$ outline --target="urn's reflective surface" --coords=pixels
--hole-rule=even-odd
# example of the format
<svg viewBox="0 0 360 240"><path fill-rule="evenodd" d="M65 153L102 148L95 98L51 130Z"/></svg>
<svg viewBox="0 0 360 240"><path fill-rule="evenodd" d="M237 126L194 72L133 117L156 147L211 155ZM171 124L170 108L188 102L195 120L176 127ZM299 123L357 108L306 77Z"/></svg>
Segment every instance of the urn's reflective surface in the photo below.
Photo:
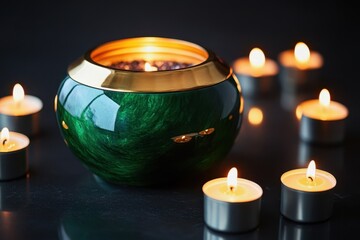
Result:
<svg viewBox="0 0 360 240"><path fill-rule="evenodd" d="M90 50L68 68L68 74L59 87L55 101L56 116L61 133L67 145L72 151L92 173L108 182L119 184L142 186L146 185L159 184L178 179L186 175L206 170L225 158L236 138L241 125L243 104L240 86L230 67L209 50L189 42L165 38L143 37L125 39L106 43ZM139 60L151 61L155 59L161 61L173 61L191 63L186 67L175 69L159 70L150 72L129 70L114 68L113 64L122 61L132 62Z"/></svg>

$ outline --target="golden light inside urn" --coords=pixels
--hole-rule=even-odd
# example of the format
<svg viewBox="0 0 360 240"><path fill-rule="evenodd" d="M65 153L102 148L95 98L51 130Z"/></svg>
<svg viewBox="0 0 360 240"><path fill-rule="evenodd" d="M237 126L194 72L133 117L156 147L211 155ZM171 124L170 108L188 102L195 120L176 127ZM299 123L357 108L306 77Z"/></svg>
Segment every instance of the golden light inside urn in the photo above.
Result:
<svg viewBox="0 0 360 240"><path fill-rule="evenodd" d="M163 61L185 63L192 65L196 65L205 61L208 57L208 53L201 47L195 44L181 40L172 39L155 37L142 37L138 38L131 38L110 42L99 47L91 52L90 56L92 60L101 65L106 66L111 66L119 62L145 61L147 63L155 61Z"/></svg>

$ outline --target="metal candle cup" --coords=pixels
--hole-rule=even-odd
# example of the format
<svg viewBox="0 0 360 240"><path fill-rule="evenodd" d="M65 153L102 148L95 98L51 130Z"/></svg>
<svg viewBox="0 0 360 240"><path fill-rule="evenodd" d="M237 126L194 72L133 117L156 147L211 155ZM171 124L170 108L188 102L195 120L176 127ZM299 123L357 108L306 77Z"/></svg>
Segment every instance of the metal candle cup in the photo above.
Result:
<svg viewBox="0 0 360 240"><path fill-rule="evenodd" d="M322 104L320 97L319 96L319 100L308 100L301 103L298 107L299 111L301 111L300 128L300 138L305 141L309 142L327 144L333 144L342 142L344 138L345 134L345 120L348 115L348 111L346 107L340 103L334 101L330 101L330 96L327 104Z"/></svg>
<svg viewBox="0 0 360 240"><path fill-rule="evenodd" d="M263 193L262 188L257 184L251 181L237 177L237 186L235 190L228 190L227 178L216 178L205 183L202 189L204 194L204 220L208 227L215 230L225 232L243 232L253 230L258 226L259 222L261 203L261 197Z"/></svg>
<svg viewBox="0 0 360 240"><path fill-rule="evenodd" d="M240 58L234 61L233 66L234 72L238 79L241 85L244 96L251 97L256 97L262 95L267 95L271 93L274 89L275 83L274 79L278 72L278 67L275 61L268 59L263 55L263 65L257 66L253 63L254 61L251 57L251 51L249 58Z"/></svg>
<svg viewBox="0 0 360 240"><path fill-rule="evenodd" d="M281 203L280 210L283 216L297 222L318 222L326 220L332 215L333 203L334 201L332 191L336 184L336 178L331 174L322 170L316 170L316 177L313 182L309 182L306 176L307 168L303 168L299 169L295 169L284 173L281 177Z"/></svg>
<svg viewBox="0 0 360 240"><path fill-rule="evenodd" d="M20 100L16 101L15 96L15 90L13 96L7 96L0 99L0 127L7 127L12 130L16 132L20 132L28 136L33 136L39 133L40 126L39 121L40 117L39 116L43 105L42 101L38 98L34 96L28 95L24 95L24 91Z"/></svg>
<svg viewBox="0 0 360 240"><path fill-rule="evenodd" d="M9 138L8 143L4 144L3 138L0 144L0 180L8 180L17 178L25 175L28 170L28 165L27 152L28 146L30 142L28 137L22 134L15 132L9 132Z"/></svg>

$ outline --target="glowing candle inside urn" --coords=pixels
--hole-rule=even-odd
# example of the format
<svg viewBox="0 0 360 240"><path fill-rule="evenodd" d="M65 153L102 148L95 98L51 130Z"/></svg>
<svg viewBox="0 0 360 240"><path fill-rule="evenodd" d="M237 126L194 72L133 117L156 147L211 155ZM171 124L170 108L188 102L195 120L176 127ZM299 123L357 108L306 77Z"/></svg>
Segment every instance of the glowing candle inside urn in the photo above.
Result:
<svg viewBox="0 0 360 240"><path fill-rule="evenodd" d="M8 128L4 127L1 131L0 136L0 180L8 180L16 178L25 175L28 170L27 149L30 142L28 137L22 134L15 132L10 132Z"/></svg>
<svg viewBox="0 0 360 240"><path fill-rule="evenodd" d="M42 101L37 97L25 94L23 87L18 83L13 86L13 92L12 96L7 96L0 99L0 127L7 127L17 132L20 132L26 135L36 135L39 131L39 114L43 106Z"/></svg>
<svg viewBox="0 0 360 240"><path fill-rule="evenodd" d="M297 115L300 120L300 138L305 141L309 142L329 144L332 143L338 143L342 142L345 136L345 120L348 115L348 109L342 104L338 102L331 100L330 94L327 89L322 89L319 95L319 99L314 99L305 101L300 104L297 108Z"/></svg>
<svg viewBox="0 0 360 240"><path fill-rule="evenodd" d="M185 62L180 62L169 60L148 60L150 61L142 60L134 60L130 61L121 61L111 64L111 67L118 69L124 70L137 71L143 71L150 72L155 71L174 70L188 67L192 65L192 64Z"/></svg>
<svg viewBox="0 0 360 240"><path fill-rule="evenodd" d="M232 168L229 172L227 178L219 178L211 180L204 184L202 189L204 194L204 215L205 223L212 229L225 232L240 232L252 230L257 227L259 223L259 219L261 203L261 197L263 193L262 188L257 184L249 180L237 177L237 168Z"/></svg>
<svg viewBox="0 0 360 240"><path fill-rule="evenodd" d="M274 78L278 72L278 67L275 61L271 59L265 57L264 53L261 49L256 47L251 50L249 54L248 58L240 58L235 60L233 64L234 72L238 78L240 82L245 96L256 96L268 94L273 90L274 84Z"/></svg>
<svg viewBox="0 0 360 240"><path fill-rule="evenodd" d="M325 171L316 168L315 162L313 160L309 163L308 168L295 169L284 173L281 177L281 213L286 217L292 220L300 222L316 222L326 220L331 216L333 207L333 200L332 191L336 184L336 180L333 175Z"/></svg>

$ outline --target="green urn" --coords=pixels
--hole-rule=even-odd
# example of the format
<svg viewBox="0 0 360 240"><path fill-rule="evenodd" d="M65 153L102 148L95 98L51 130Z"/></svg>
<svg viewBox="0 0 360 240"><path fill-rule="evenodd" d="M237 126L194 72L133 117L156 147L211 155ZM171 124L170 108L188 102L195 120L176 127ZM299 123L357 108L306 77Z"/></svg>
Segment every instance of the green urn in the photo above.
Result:
<svg viewBox="0 0 360 240"><path fill-rule="evenodd" d="M184 176L204 172L224 159L231 149L238 134L242 121L243 103L240 85L231 68L210 50L190 42L176 39L155 37L137 37L108 42L88 51L79 59L69 66L67 75L61 83L55 99L56 117L61 134L66 144L74 154L90 172L107 182L126 185L143 186L162 184L179 180Z"/></svg>

